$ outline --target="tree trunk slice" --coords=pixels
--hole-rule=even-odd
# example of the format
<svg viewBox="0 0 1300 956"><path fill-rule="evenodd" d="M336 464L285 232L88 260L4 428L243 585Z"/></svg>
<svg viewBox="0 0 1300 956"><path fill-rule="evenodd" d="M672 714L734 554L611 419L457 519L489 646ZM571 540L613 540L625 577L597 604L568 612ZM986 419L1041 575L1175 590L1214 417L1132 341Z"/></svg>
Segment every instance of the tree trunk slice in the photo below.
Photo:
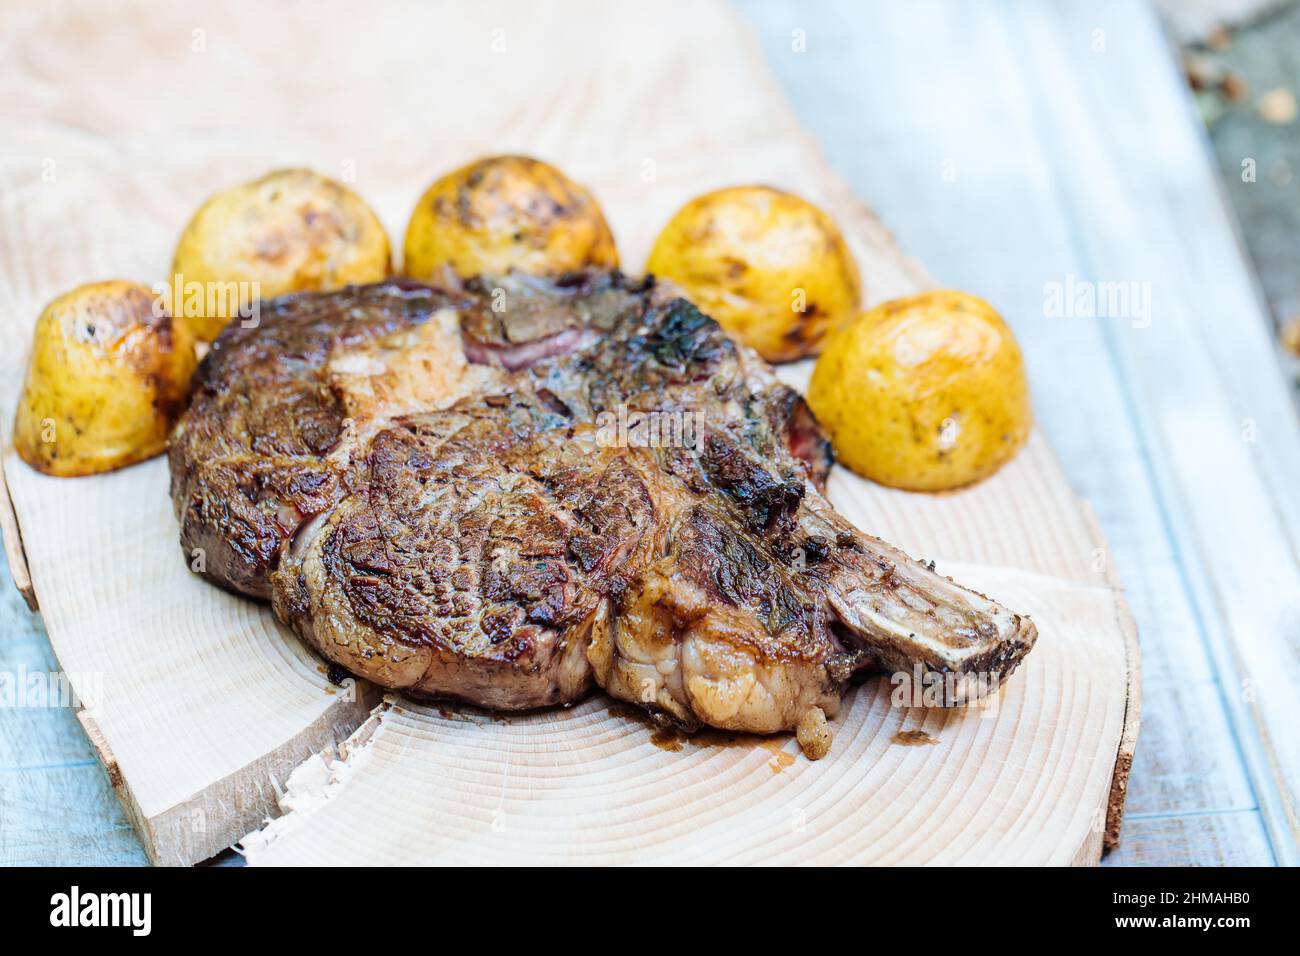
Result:
<svg viewBox="0 0 1300 956"><path fill-rule="evenodd" d="M660 731L629 710L597 696L574 708L507 718L471 709L418 705L393 696L349 743L347 759L312 761L290 780L284 802L291 811L243 842L248 861L254 865L481 864L1005 864L1066 864L1094 861L1101 845L1114 756L1096 752L1096 739L1118 739L1123 729L1125 660L1120 645L1098 653L1096 634L1116 627L1117 601L1112 589L1003 569L943 562L938 569L1031 613L1043 633L1039 645L987 709L893 706L890 681L876 677L851 692L834 726L835 741L826 759L807 761L790 735L761 737L706 731L692 739Z"/></svg>
<svg viewBox="0 0 1300 956"><path fill-rule="evenodd" d="M4 469L0 467L0 535L3 539L3 544L8 565L13 582L31 611L38 612L39 608L29 570L16 515L4 476Z"/></svg>
<svg viewBox="0 0 1300 956"><path fill-rule="evenodd" d="M284 820L246 841L252 862L283 862L333 850L348 860L491 858L568 859L756 859L1093 863L1116 836L1137 727L1137 647L1101 538L1038 431L1020 456L990 480L956 494L918 495L884 489L837 468L830 496L859 525L1038 620L1040 643L1004 688L996 716L888 707L890 685L873 679L847 698L830 756L808 763L788 736L663 750L649 729L598 695L573 709L510 718L388 701L368 684L331 685L323 665L261 606L229 595L191 575L181 552L162 459L91 479L48 479L6 452L2 463L17 522L0 519L16 580L28 569L55 653L85 705L81 719L152 859L165 865L197 863L286 810ZM529 152L555 162L594 190L614 227L626 269L637 272L659 227L691 195L740 181L764 182L809 196L837 217L860 263L871 304L929 284L871 212L830 171L779 95L749 32L722 3L689 3L675 11L596 3L558 19L537 6L391 4L367 12L363 31L350 4L97 5L72 3L12 10L5 25L12 48L26 51L0 83L0 173L11 201L0 207L0 284L10 297L0 323L6 342L29 342L34 317L55 294L95 277L164 278L176 236L200 200L215 189L293 162L348 179L374 206L398 245L411 205L431 178L481 153ZM0 356L5 382L21 381L23 348ZM40 122L23 110L25 88L48 90ZM907 747L890 739L919 728L939 743ZM0 403L8 435L16 393ZM782 370L794 383L807 376L807 363Z"/></svg>

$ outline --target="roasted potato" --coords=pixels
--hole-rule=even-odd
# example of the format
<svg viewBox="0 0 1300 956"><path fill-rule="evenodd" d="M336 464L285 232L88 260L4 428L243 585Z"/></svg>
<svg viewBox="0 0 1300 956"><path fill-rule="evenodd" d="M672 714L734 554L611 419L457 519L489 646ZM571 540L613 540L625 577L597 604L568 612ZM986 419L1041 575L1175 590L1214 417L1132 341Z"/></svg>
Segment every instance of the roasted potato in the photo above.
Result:
<svg viewBox="0 0 1300 956"><path fill-rule="evenodd" d="M909 490L934 491L954 488L986 478L1007 462L1026 441L1032 423L1029 390L1021 353L1013 334L1000 315L984 300L961 292L935 291L882 304L830 338L816 365L807 396L815 415L829 431L838 459L857 472L880 483Z"/></svg>
<svg viewBox="0 0 1300 956"><path fill-rule="evenodd" d="M452 285L465 278L483 274L503 274L512 269L532 274L554 276L586 267L617 268L619 263L614 238L599 206L589 192L550 164L522 156L500 156L481 159L446 175L434 182L421 197L410 219L405 238L403 271L410 277Z"/></svg>
<svg viewBox="0 0 1300 956"><path fill-rule="evenodd" d="M286 169L214 194L202 205L184 229L174 255L171 312L191 325L198 339L210 342L234 316L249 317L253 301L299 290L325 290L381 280L392 271L389 239L378 217L358 195L344 185L306 169Z"/></svg>
<svg viewBox="0 0 1300 956"><path fill-rule="evenodd" d="M159 454L165 449L170 429L184 407L197 360L191 331L161 311L158 298L147 287L127 281L104 281L81 286L50 302L37 320L30 363L14 424L14 446L23 460L40 471L55 476L87 475L124 467Z"/></svg>
<svg viewBox="0 0 1300 956"><path fill-rule="evenodd" d="M761 185L721 189L696 198L675 214L655 241L646 270L680 285L697 306L772 362L790 361L816 353L825 335L853 318L859 308L861 284L858 268L838 227L824 211L796 196Z"/></svg>

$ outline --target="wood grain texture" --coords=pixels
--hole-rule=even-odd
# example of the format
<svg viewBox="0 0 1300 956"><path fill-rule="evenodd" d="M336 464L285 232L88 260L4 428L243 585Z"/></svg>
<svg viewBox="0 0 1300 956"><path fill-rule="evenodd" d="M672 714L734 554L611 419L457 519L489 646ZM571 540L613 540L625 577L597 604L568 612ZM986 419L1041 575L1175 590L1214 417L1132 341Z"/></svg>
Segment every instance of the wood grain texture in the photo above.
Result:
<svg viewBox="0 0 1300 956"><path fill-rule="evenodd" d="M179 548L168 495L166 462L160 459L94 479L66 480L39 475L11 455L6 463L24 526L39 529L29 553L39 591L47 595L42 614L61 667L80 696L90 734L113 784L156 863L197 862L242 836L241 821L274 809L276 787L303 758L352 732L374 704L369 685L359 685L356 694L329 684L321 661L295 640L287 640L268 608L227 595L190 573Z"/></svg>
<svg viewBox="0 0 1300 956"><path fill-rule="evenodd" d="M902 245L929 265L940 283L984 295L1010 320L1026 354L1038 415L1073 484L1092 504L1109 545L1103 559L1118 570L1141 633L1145 723L1129 797L1148 816L1235 810L1270 818L1269 841L1248 840L1249 863L1295 859L1281 793L1288 789L1269 760L1234 643L1241 642L1297 696L1294 667L1284 662L1295 645L1294 587L1269 595L1261 632L1223 627L1230 610L1256 598L1236 588L1244 567L1258 574L1252 540L1272 555L1288 551L1288 520L1244 513L1264 499L1281 516L1294 507L1295 438L1249 267L1236 246L1195 116L1158 24L1147 5L1119 0L1080 4L917 2L909 4L743 0L739 5L760 29L770 61L805 125L825 143L831 164L896 227ZM1044 311L1045 284L1077 280L1152 280L1154 321L1144 329L1125 316L1051 316ZM1166 840L1143 855L1146 862L1215 862L1223 847L1209 840L1179 848ZM1218 423L1255 421L1257 441L1216 423L1180 457L1169 452L1206 415ZM1259 476L1249 503L1215 465L1220 457ZM1153 392L1171 413L1184 403L1181 429L1152 426ZM1265 733L1284 745L1297 739L1285 720L1270 720ZM1062 75L1090 94L1063 98L1057 90ZM1156 832L1148 825L1125 833L1126 848ZM1095 30L1105 31L1106 52L1092 51ZM1189 826L1176 832L1195 842L1207 831ZM795 29L805 37L804 53L790 49ZM1133 855L1123 852L1106 858L1120 866ZM1186 493L1215 481L1216 492ZM1141 343L1141 364L1126 357ZM1119 253L1094 259L1114 242ZM1188 348L1199 356L1184 370Z"/></svg>
<svg viewBox="0 0 1300 956"><path fill-rule="evenodd" d="M522 150L556 161L594 189L612 221L627 266L635 272L660 224L690 195L740 179L767 182L805 194L837 215L862 266L871 302L912 291L927 281L878 222L828 170L767 76L750 39L727 9L712 3L651 10L496 5L390 6L361 14L349 5L128 6L111 14L75 2L55 10L16 9L7 16L8 82L38 91L36 98L1 97L0 183L20 199L0 208L4 335L25 342L32 317L57 290L95 276L161 277L178 230L205 192L272 167L298 161L354 180L396 236L415 197L434 175L480 153ZM4 469L26 539L29 564L59 663L89 690L84 723L154 859L193 863L270 816L288 772L310 753L330 750L370 712L366 688L350 699L327 684L318 662L261 609L192 578L178 550L162 461L91 479L64 482L37 475L9 454ZM1136 712L1125 705L1127 643L1122 609L1098 554L1106 554L1040 433L996 479L957 495L926 497L893 492L837 474L832 494L863 527L926 557L1016 568L1041 578L997 577L1053 624L1027 670L1004 691L1018 717L995 733L962 720L951 748L887 748L882 759L910 766L913 791L936 769L951 785L934 799L970 799L976 827L903 857L1093 863L1100 851L1119 747L1131 745ZM805 785L840 794L838 814L871 794L845 783L872 774L882 732L902 715L878 710L859 690L844 743L871 758L840 759L792 771ZM449 738L441 713L403 705L388 711L369 740L397 745L411 769L408 787L451 746L471 759L469 738ZM606 758L638 727L595 700L572 712L508 722L505 734L525 735L573 718L599 728ZM385 787L358 771L347 792L373 822L386 820ZM294 813L299 838L277 838L278 854L304 843L331 813ZM923 830L948 823L907 812L925 793L894 791L899 813ZM748 776L740 747L704 754ZM623 774L672 755L635 748ZM683 813L665 833L690 832L692 816ZM804 856L834 855L834 841L824 841ZM1074 618L1104 622L1079 630Z"/></svg>
<svg viewBox="0 0 1300 956"><path fill-rule="evenodd" d="M26 694L22 700L8 701L0 709L0 862L6 865L139 865L146 861L142 846L122 813L90 742L80 733L74 713L61 696L32 700ZM0 597L0 673L25 688L34 674L43 680L58 674L58 666L37 615L32 613L16 592L5 586Z"/></svg>
<svg viewBox="0 0 1300 956"><path fill-rule="evenodd" d="M4 468L0 467L0 536L3 540L4 550L10 577L30 611L38 611L39 609L26 560L21 534L3 473ZM0 455L3 455L3 445L0 445Z"/></svg>
<svg viewBox="0 0 1300 956"><path fill-rule="evenodd" d="M1110 859L1115 866L1250 866L1269 865L1275 862L1267 834L1257 813L1242 812L1183 816L1135 817L1128 822L1128 841Z"/></svg>
<svg viewBox="0 0 1300 956"><path fill-rule="evenodd" d="M96 760L74 765L27 767L19 773L0 773L0 856L8 866L84 866L89 859L102 866L139 866L147 860L135 831L121 817L111 790L104 785L102 768ZM102 821L116 818L120 821L107 828Z"/></svg>
<svg viewBox="0 0 1300 956"><path fill-rule="evenodd" d="M1095 752L1094 739L1118 739L1126 701L1114 691L1126 668L1122 645L1100 646L1096 636L1114 630L1117 601L1111 589L994 568L944 563L939 569L1030 612L1042 631L1040 643L991 708L931 709L896 705L889 681L875 678L852 692L835 726L832 755L816 763L801 758L793 738L704 735L704 741L670 739L598 698L573 708L508 719L470 710L418 706L395 698L350 744L347 759L307 766L286 792L290 812L244 842L251 865L478 864L616 864L639 863L1070 864L1081 846L1100 853L1101 807L1110 788L1114 756ZM932 742L914 746L897 742L900 732L919 732Z"/></svg>
<svg viewBox="0 0 1300 956"><path fill-rule="evenodd" d="M1103 57L1082 58L1073 72L1060 67L1069 51L1062 32L1033 5L1024 5L1024 45L1041 81L1036 88L1053 109L1043 114L1047 143L1094 171L1087 181L1070 182L1065 200L1072 210L1093 210L1080 239L1089 273L1101 279L1134 277L1149 284L1153 306L1149 326L1109 323L1107 340L1129 388L1138 428L1160 453L1154 476L1167 500L1182 506L1168 516L1186 557L1192 591L1223 685L1223 700L1242 740L1266 827L1280 859L1300 863L1300 734L1300 704L1295 675L1300 672L1300 504L1293 490L1300 470L1300 436L1295 411L1276 366L1255 360L1273 348L1268 326L1207 162L1203 131L1188 122L1189 103L1168 94L1180 81L1170 61L1162 61L1152 95L1137 109L1117 116L1104 137L1072 117L1098 114L1130 89L1116 66L1139 55L1136 43L1116 42ZM1160 34L1151 15L1123 22L1132 35ZM1096 12L1072 19L1078 31L1095 21ZM1150 165L1135 177L1131 165L1140 154Z"/></svg>

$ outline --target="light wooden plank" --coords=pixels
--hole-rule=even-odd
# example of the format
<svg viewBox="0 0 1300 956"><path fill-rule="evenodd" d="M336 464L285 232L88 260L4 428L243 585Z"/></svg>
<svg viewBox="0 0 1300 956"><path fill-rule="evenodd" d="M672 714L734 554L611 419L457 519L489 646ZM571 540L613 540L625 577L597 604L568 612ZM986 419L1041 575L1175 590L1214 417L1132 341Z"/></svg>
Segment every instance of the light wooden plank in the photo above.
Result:
<svg viewBox="0 0 1300 956"><path fill-rule="evenodd" d="M1162 38L1151 13L1120 3L1084 12L1069 7L1054 20L1033 4L1023 4L1023 54L1034 67L1042 137L1056 148L1059 161L1089 172L1062 182L1063 199L1094 279L1146 281L1152 289L1153 319L1149 329L1107 325L1109 347L1116 357L1164 499L1166 518L1180 550L1195 601L1272 842L1280 860L1300 860L1296 796L1300 791L1300 701L1294 678L1300 670L1300 645L1294 640L1300 616L1300 570L1294 476L1300 473L1300 432L1266 338L1267 324L1237 247L1214 236L1230 235L1201 138L1196 135L1175 73L1167 61L1151 62L1147 54ZM1107 52L1093 56L1088 45L1095 29L1106 29ZM1118 113L1109 106L1127 97L1132 107Z"/></svg>
<svg viewBox="0 0 1300 956"><path fill-rule="evenodd" d="M1071 178L1087 188L1087 170L1050 151L1030 97L1039 79L1027 69L1014 10L1006 5L794 3L746 0L741 6L761 27L768 55L805 122L828 146L828 157L861 194L872 197L905 246L932 264L939 282L987 296L1013 324L1026 354L1038 416L1060 453L1073 484L1091 502L1109 541L1108 565L1119 573L1142 634L1144 676L1158 690L1155 731L1140 744L1132 787L1146 812L1222 809L1255 799L1223 703L1211 690L1217 672L1199 635L1201 622L1172 534L1161 516L1164 506L1108 342L1110 319L1048 318L1043 309L1044 283L1085 275L1087 262L1078 246L1057 182ZM1097 121L1126 108L1128 96L1109 102ZM802 29L807 52L792 51L787 38ZM1128 85L1143 86L1139 69L1127 63ZM1194 714L1197 720L1180 727L1171 714ZM1147 58L1167 55L1158 42L1145 50ZM1125 168L1152 161L1135 154Z"/></svg>
<svg viewBox="0 0 1300 956"><path fill-rule="evenodd" d="M23 598L28 610L33 611L38 610L35 594L22 544L22 538L3 473L3 468L0 468L0 535L3 539L3 553L8 575ZM1 453L4 446L0 446Z"/></svg>
<svg viewBox="0 0 1300 956"><path fill-rule="evenodd" d="M167 489L167 464L161 459L89 481L65 481L39 475L12 457L7 461L23 521L42 532L30 550L38 591L48 595L41 610L59 661L100 735L92 738L131 818L147 822L147 844L163 840L160 862L190 862L208 857L243 834L229 819L268 813L275 805L276 787L304 757L350 734L374 705L370 687L359 684L357 693L330 685L320 660L294 639L287 640L269 609L222 592L190 573L179 552Z"/></svg>
<svg viewBox="0 0 1300 956"><path fill-rule="evenodd" d="M924 278L896 249L885 230L826 170L729 15L719 4L681 6L695 28L682 33L663 9L619 8L616 30L604 5L557 18L555 8L490 6L440 8L435 30L427 9L400 5L366 12L368 36L384 36L384 91L355 80L378 57L355 39L352 6L276 8L277 30L247 31L252 5L203 9L204 52L174 42L194 30L195 14L183 6L115 11L111 24L73 3L77 15L19 12L10 25L30 69L59 71L65 85L45 91L41 108L60 123L1 126L0 179L17 199L1 209L8 241L0 316L20 336L49 294L93 274L161 275L179 224L212 187L288 161L312 163L328 173L354 160L358 185L396 235L418 190L435 174L477 153L521 149L555 160L592 186L610 215L630 269L636 269L660 224L686 197L741 176L801 191L835 211L864 267L872 301L914 290ZM59 483L35 475L10 457L4 462L22 525L43 530L27 549L52 640L65 667L112 677L85 723L151 847L166 845L165 861L191 860L212 850L238 820L254 826L307 741L321 748L358 713L331 702L316 664L260 610L191 579L178 557L161 461L89 481ZM1015 463L986 485L942 500L871 490L861 511L868 521L932 556L995 560L1074 579L1076 588L1110 598L1109 576L1089 560L1099 544L1066 488L1048 445L1037 437ZM1111 704L1081 717L1093 743L1048 753L1046 787L1066 783L1089 821L1102 810L1126 714ZM1044 799L1053 855L1086 862L1099 848L1100 823L1081 828L1076 804ZM1113 612L1091 648L1072 645L1087 660L1063 662L1057 677L1096 690L1082 675L1109 673L1127 651L1122 615ZM1076 715L1072 701L1031 683L1036 721ZM451 83L489 98L452 97L429 112L429 91ZM277 39L287 32L312 56L295 62ZM508 56L492 59L493 30L503 22ZM41 156L55 156L59 173L51 184L40 177ZM1035 858L1049 842L1041 829L1019 852ZM201 102L206 125L200 133L183 121ZM967 853L1012 853L978 841ZM1107 680L1111 695L1124 700L1124 681ZM121 56L130 44L140 44L140 57ZM295 95L292 110L274 97ZM13 106L0 95L0 118Z"/></svg>
<svg viewBox="0 0 1300 956"><path fill-rule="evenodd" d="M118 803L91 746L81 733L72 708L50 704L49 696L32 697L25 691L0 705L0 865L132 865L144 862L145 856ZM0 588L0 674L22 688L32 675L47 676L57 672L57 665L38 615L31 612L16 590ZM0 555L0 577L6 573L5 559Z"/></svg>
<svg viewBox="0 0 1300 956"><path fill-rule="evenodd" d="M1128 820L1125 842L1105 859L1105 865L1124 866L1271 866L1276 862L1260 815L1256 810L1235 813L1209 814L1153 818L1133 817Z"/></svg>
<svg viewBox="0 0 1300 956"><path fill-rule="evenodd" d="M30 613L16 594L0 606L0 681L4 681L3 696L0 700L0 772L12 772L25 767L84 763L94 759L94 752L79 730L71 697L65 698L60 672L38 618Z"/></svg>
<svg viewBox="0 0 1300 956"><path fill-rule="evenodd" d="M1189 683L1147 680L1143 687L1144 715L1141 744L1136 755L1128 793L1127 812L1134 815L1175 815L1192 811L1255 809L1255 796L1246 776L1239 770L1232 731L1221 700L1222 689L1214 680ZM1226 758L1233 761L1225 767L1221 762Z"/></svg>
<svg viewBox="0 0 1300 956"><path fill-rule="evenodd" d="M800 4L746 1L740 8L764 18L763 35L774 38L766 50L806 121L828 145L828 157L862 195L871 197L905 246L933 265L936 281L990 298L1013 325L1026 355L1038 417L1065 464L1071 482L1094 507L1144 637L1144 669L1151 678L1208 679L1215 675L1203 645L1178 638L1198 627L1135 426L1129 416L1121 380L1108 351L1101 319L1043 317L1043 284L1081 273L1083 263L1073 242L1054 181L1059 172L1034 127L1025 89L1034 79L1019 72L1005 7L962 4ZM800 27L807 32L808 53L794 54L783 39ZM942 178L946 159L954 160L955 182Z"/></svg>
<svg viewBox="0 0 1300 956"><path fill-rule="evenodd" d="M1098 802L1109 792L1114 758L1071 748L1070 737L1089 738L1086 723L1104 722L1117 732L1125 715L1110 683L1123 677L1124 657L1098 646L1096 636L1118 611L1112 590L984 566L947 564L941 570L1031 611L1042 632L1041 642L989 712L897 707L887 680L874 679L852 693L835 725L833 755L818 762L791 759L797 746L788 738L737 737L731 746L683 742L665 752L648 722L630 722L600 701L506 720L468 710L420 706L397 700L352 742L344 759L307 765L288 787L285 815L244 842L249 865L660 863L1069 864L1083 845L1100 852ZM895 734L922 728L934 742L925 746L901 746ZM1033 715L1046 702L1057 718L1045 723Z"/></svg>
<svg viewBox="0 0 1300 956"><path fill-rule="evenodd" d="M10 866L126 866L143 865L148 862L138 839L124 818L97 760L80 764L58 767L26 768L19 772L0 770L0 860Z"/></svg>

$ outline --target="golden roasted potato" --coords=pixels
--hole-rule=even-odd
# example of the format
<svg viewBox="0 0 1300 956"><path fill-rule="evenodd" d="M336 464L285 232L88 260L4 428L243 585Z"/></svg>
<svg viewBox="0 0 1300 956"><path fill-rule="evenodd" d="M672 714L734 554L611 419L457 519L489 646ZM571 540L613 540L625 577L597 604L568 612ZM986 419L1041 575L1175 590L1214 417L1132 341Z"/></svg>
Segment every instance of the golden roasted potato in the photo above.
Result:
<svg viewBox="0 0 1300 956"><path fill-rule="evenodd" d="M587 267L618 268L619 260L613 236L597 202L588 191L552 165L528 157L508 155L481 159L441 177L424 192L411 216L404 242L404 274L415 278L455 285L460 279L482 274L503 274L512 269L536 275L557 275Z"/></svg>
<svg viewBox="0 0 1300 956"><path fill-rule="evenodd" d="M304 168L274 171L257 180L227 189L208 198L184 228L173 258L171 313L189 323L200 340L209 341L235 316L248 317L252 302L300 290L325 290L381 280L391 273L390 241L380 221L362 198L344 185Z"/></svg>
<svg viewBox="0 0 1300 956"><path fill-rule="evenodd" d="M852 319L860 306L861 284L858 268L838 227L823 210L796 196L765 186L743 186L717 190L694 199L675 214L656 240L645 269L680 285L697 306L770 361L785 362L815 354L825 335Z"/></svg>
<svg viewBox="0 0 1300 956"><path fill-rule="evenodd" d="M185 405L191 378L197 363L192 334L183 323L175 322L157 307L158 299L147 287L118 279L84 285L51 301L37 320L30 364L16 414L13 444L24 461L42 472L57 476L87 475L116 469L153 457L165 449L170 429Z"/></svg>
<svg viewBox="0 0 1300 956"><path fill-rule="evenodd" d="M955 488L987 477L1008 461L1025 442L1032 424L1029 390L1020 350L1009 327L987 301L956 291L934 291L881 304L830 338L816 365L807 396L814 413L828 431L840 462L878 483L911 490L932 491Z"/></svg>

